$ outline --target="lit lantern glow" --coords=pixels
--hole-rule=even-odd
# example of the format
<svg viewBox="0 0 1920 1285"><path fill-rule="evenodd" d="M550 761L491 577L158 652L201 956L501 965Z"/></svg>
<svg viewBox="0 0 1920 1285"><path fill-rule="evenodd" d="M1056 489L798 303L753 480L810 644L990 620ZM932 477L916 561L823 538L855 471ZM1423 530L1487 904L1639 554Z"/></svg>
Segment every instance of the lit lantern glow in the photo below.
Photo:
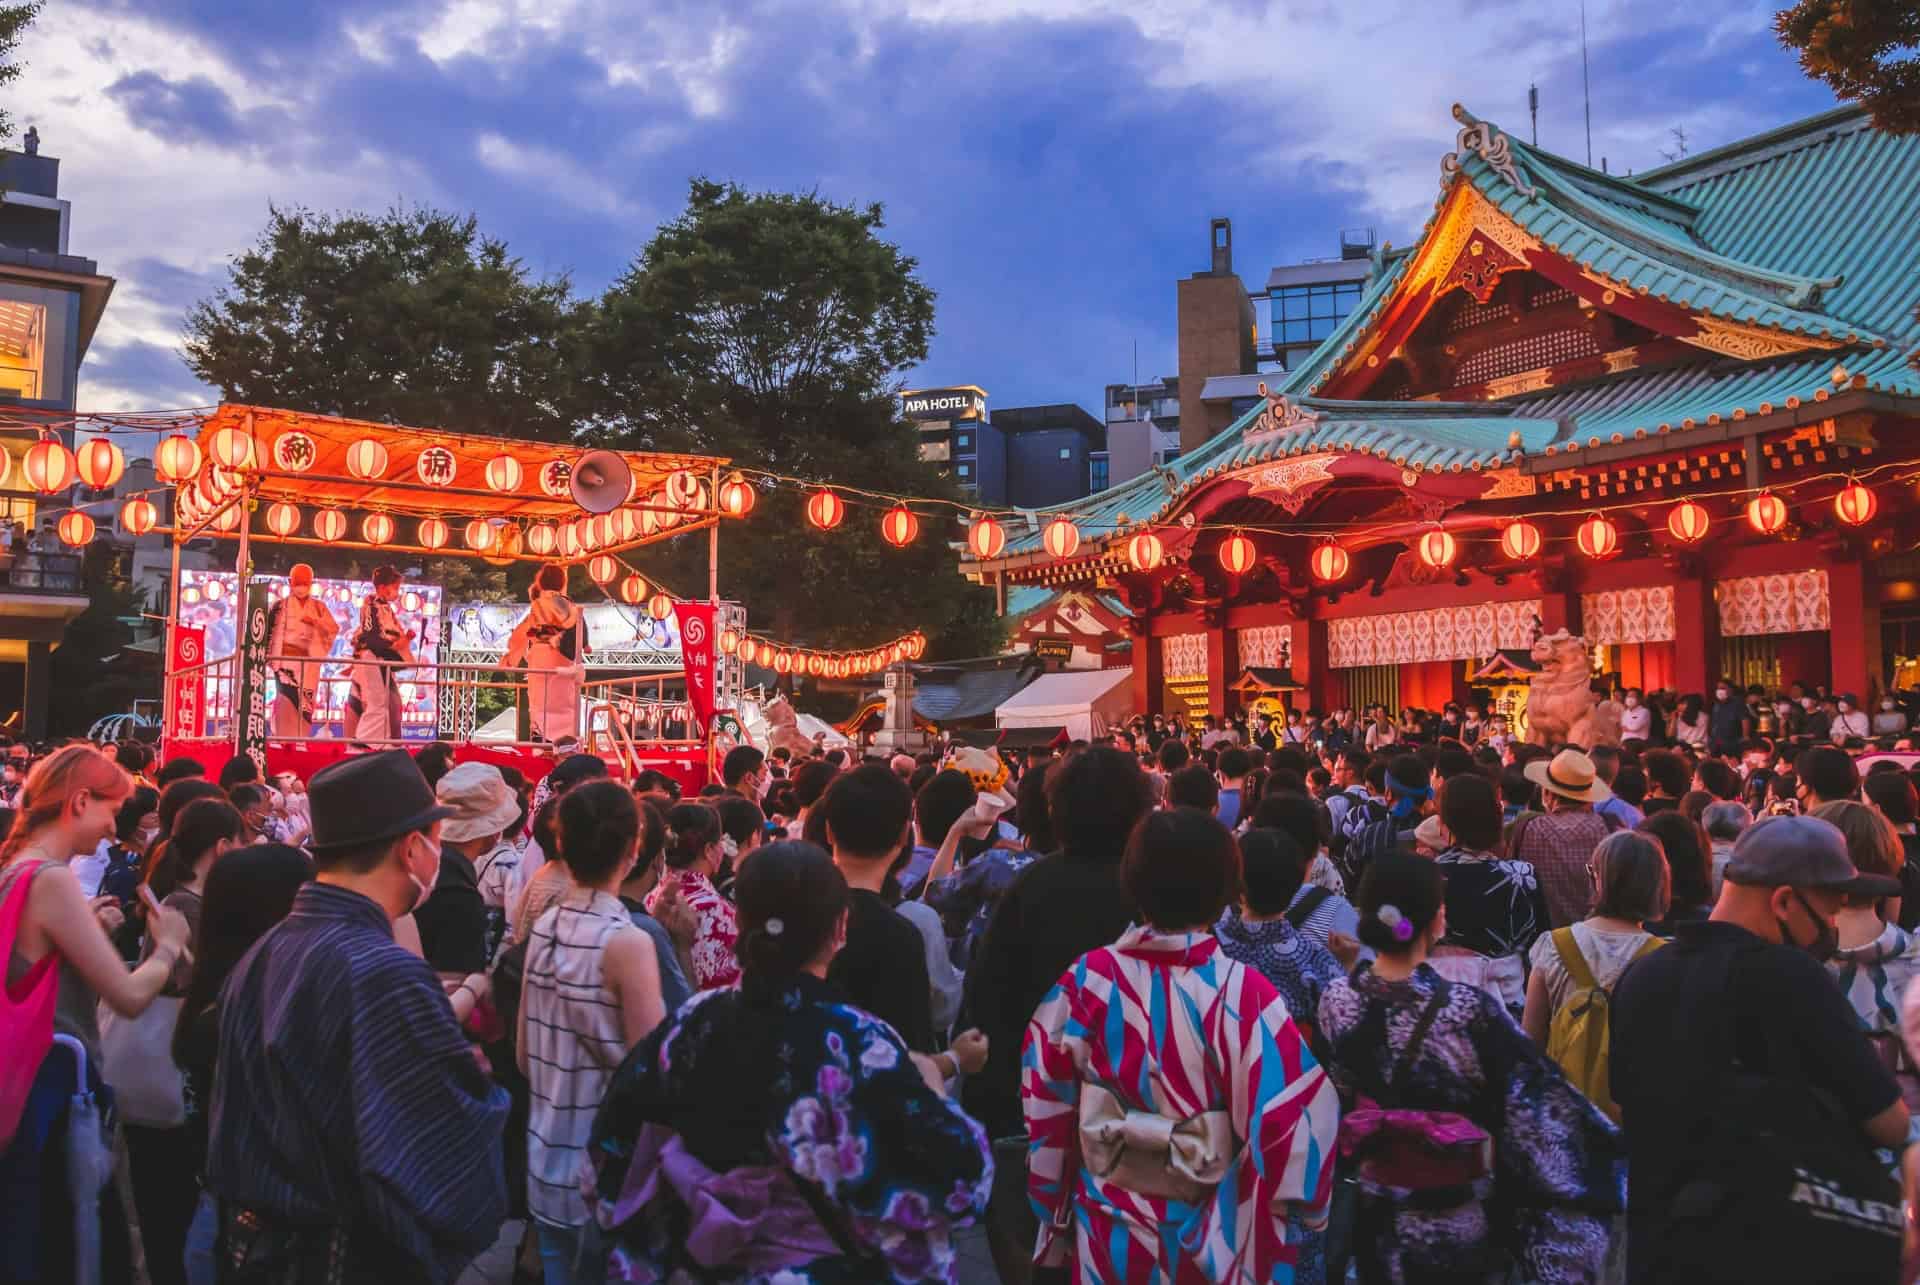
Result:
<svg viewBox="0 0 1920 1285"><path fill-rule="evenodd" d="M1043 544L1050 556L1060 560L1071 558L1077 551L1081 542L1081 534L1076 524L1067 517L1061 516L1049 521L1042 532Z"/></svg>
<svg viewBox="0 0 1920 1285"><path fill-rule="evenodd" d="M476 552L485 552L493 547L497 538L497 533L493 525L485 519L474 519L467 524L464 533L464 539L468 548Z"/></svg>
<svg viewBox="0 0 1920 1285"><path fill-rule="evenodd" d="M999 556L1005 545L1005 530L1001 523L991 516L983 514L972 523L968 533L968 547L977 560L990 560Z"/></svg>
<svg viewBox="0 0 1920 1285"><path fill-rule="evenodd" d="M386 447L375 438L362 438L351 444L347 450L346 459L348 471L353 477L363 480L378 480L385 476L390 461Z"/></svg>
<svg viewBox="0 0 1920 1285"><path fill-rule="evenodd" d="M758 645L756 641L750 638L745 638L738 645L738 654L743 664L752 664L757 663L758 653Z"/></svg>
<svg viewBox="0 0 1920 1285"><path fill-rule="evenodd" d="M1593 514L1581 522L1576 529L1576 545L1583 554L1593 559L1603 559L1617 551L1619 543L1618 527L1603 514Z"/></svg>
<svg viewBox="0 0 1920 1285"><path fill-rule="evenodd" d="M431 487L448 487L457 479L458 457L448 448L436 445L423 449L416 458L416 474L422 484Z"/></svg>
<svg viewBox="0 0 1920 1285"><path fill-rule="evenodd" d="M208 601L215 602L222 600L225 595L225 587L224 582L218 579L211 579L205 584L205 596Z"/></svg>
<svg viewBox="0 0 1920 1285"><path fill-rule="evenodd" d="M1135 535L1129 542L1127 552L1129 565L1137 572L1150 572L1160 565L1164 557L1164 545L1158 536L1149 531Z"/></svg>
<svg viewBox="0 0 1920 1285"><path fill-rule="evenodd" d="M523 468L517 458L509 454L500 454L489 460L484 471L485 480L489 488L499 493L510 493L518 490L523 480Z"/></svg>
<svg viewBox="0 0 1920 1285"><path fill-rule="evenodd" d="M622 545L631 543L639 538L641 533L640 517L637 511L629 507L624 507L614 512L612 524L614 542Z"/></svg>
<svg viewBox="0 0 1920 1285"><path fill-rule="evenodd" d="M395 530L395 524L392 516L382 513L371 513L363 519L361 527L362 536L365 542L374 545L384 545L392 540Z"/></svg>
<svg viewBox="0 0 1920 1285"><path fill-rule="evenodd" d="M1522 519L1509 524L1501 534L1501 547L1506 556L1515 561L1531 561L1541 550L1543 539L1540 530L1533 522Z"/></svg>
<svg viewBox="0 0 1920 1285"><path fill-rule="evenodd" d="M618 589L618 595L622 602L631 605L638 605L645 599L648 587L647 582L638 573L630 573L621 579Z"/></svg>
<svg viewBox="0 0 1920 1285"><path fill-rule="evenodd" d="M742 518L752 511L757 498L754 487L736 472L721 485L718 496L720 513L733 518Z"/></svg>
<svg viewBox="0 0 1920 1285"><path fill-rule="evenodd" d="M576 546L582 551L590 551L598 547L599 539L591 515L574 520L570 525L574 535Z"/></svg>
<svg viewBox="0 0 1920 1285"><path fill-rule="evenodd" d="M402 609L409 613L417 613L421 610L422 602L420 594L416 591L409 590L402 598Z"/></svg>
<svg viewBox="0 0 1920 1285"><path fill-rule="evenodd" d="M589 521L589 528L595 547L607 547L618 542L619 521L616 510L607 513L593 516Z"/></svg>
<svg viewBox="0 0 1920 1285"><path fill-rule="evenodd" d="M239 528L241 521L241 505L235 504L224 509L214 520L215 529L225 532L232 532Z"/></svg>
<svg viewBox="0 0 1920 1285"><path fill-rule="evenodd" d="M1253 568L1257 560L1257 549L1252 540L1244 535L1236 532L1221 544L1218 555L1221 566L1229 573L1235 575L1244 575Z"/></svg>
<svg viewBox="0 0 1920 1285"><path fill-rule="evenodd" d="M815 652L807 655L805 662L807 675L816 677L821 676L824 671L825 662L823 657Z"/></svg>
<svg viewBox="0 0 1920 1285"><path fill-rule="evenodd" d="M449 525L442 519L437 517L428 517L419 522L417 530L418 543L424 548L436 550L445 547L450 537Z"/></svg>
<svg viewBox="0 0 1920 1285"><path fill-rule="evenodd" d="M1675 539L1686 544L1696 544L1705 537L1711 525L1711 519L1707 509L1693 500L1683 500L1670 511L1667 523L1668 530Z"/></svg>
<svg viewBox="0 0 1920 1285"><path fill-rule="evenodd" d="M28 484L41 494L54 494L71 488L75 477L75 465L72 455L63 444L48 437L35 442L26 452L23 459L23 473Z"/></svg>
<svg viewBox="0 0 1920 1285"><path fill-rule="evenodd" d="M558 532L554 525L547 523L537 523L526 531L525 542L528 550L538 556L544 557L553 553L559 542Z"/></svg>
<svg viewBox="0 0 1920 1285"><path fill-rule="evenodd" d="M681 469L670 474L665 482L664 492L668 503L674 507L683 510L695 508L703 497L703 491L696 476L691 470Z"/></svg>
<svg viewBox="0 0 1920 1285"><path fill-rule="evenodd" d="M556 546L558 557L570 561L584 555L586 551L580 540L575 524L569 523L558 528Z"/></svg>
<svg viewBox="0 0 1920 1285"><path fill-rule="evenodd" d="M314 527L315 535L324 542L333 543L343 538L347 530L348 523L346 515L341 510L329 508L317 512L314 517Z"/></svg>
<svg viewBox="0 0 1920 1285"><path fill-rule="evenodd" d="M910 658L918 660L923 654L926 648L927 642L925 635L917 630L908 637L908 653Z"/></svg>
<svg viewBox="0 0 1920 1285"><path fill-rule="evenodd" d="M889 510L883 515L880 525L883 539L896 548L905 546L913 541L917 535L919 525L918 520L911 510L902 505Z"/></svg>
<svg viewBox="0 0 1920 1285"><path fill-rule="evenodd" d="M318 449L313 437L303 431L290 430L275 437L271 452L272 461L275 468L282 472L298 474L307 472L317 459Z"/></svg>
<svg viewBox="0 0 1920 1285"><path fill-rule="evenodd" d="M76 470L81 481L94 490L109 488L122 477L125 467L125 458L120 448L104 437L96 437L81 445L76 455Z"/></svg>
<svg viewBox="0 0 1920 1285"><path fill-rule="evenodd" d="M719 636L718 645L721 654L729 656L735 655L740 646L740 636L736 630L730 627L722 630Z"/></svg>
<svg viewBox="0 0 1920 1285"><path fill-rule="evenodd" d="M604 586L613 580L619 569L619 563L611 555L601 554L591 559L587 566L589 577L597 584Z"/></svg>
<svg viewBox="0 0 1920 1285"><path fill-rule="evenodd" d="M144 497L136 496L125 501L120 510L120 524L128 533L136 536L143 535L155 527L158 518L156 506Z"/></svg>
<svg viewBox="0 0 1920 1285"><path fill-rule="evenodd" d="M245 470L255 467L257 452L253 438L250 433L240 428L230 426L219 430L213 435L209 445L209 457L219 466L234 470Z"/></svg>
<svg viewBox="0 0 1920 1285"><path fill-rule="evenodd" d="M1844 524L1858 527L1872 520L1877 511L1877 498L1871 489L1855 480L1850 480L1848 484L1837 493L1834 503L1836 515Z"/></svg>
<svg viewBox="0 0 1920 1285"><path fill-rule="evenodd" d="M285 538L293 534L300 526L300 513L297 507L289 503L277 502L269 505L265 514L265 523L269 531L277 537Z"/></svg>
<svg viewBox="0 0 1920 1285"><path fill-rule="evenodd" d="M201 454L197 443L187 436L175 434L161 440L155 452L155 470L160 479L170 484L177 485L197 475L201 462Z"/></svg>
<svg viewBox="0 0 1920 1285"><path fill-rule="evenodd" d="M775 652L773 659L773 669L780 674L785 674L791 672L794 666L794 655L790 649L782 648Z"/></svg>
<svg viewBox="0 0 1920 1285"><path fill-rule="evenodd" d="M1323 583L1333 583L1345 578L1350 568L1350 556L1344 548L1332 540L1327 540L1315 549L1309 560L1309 571L1315 579Z"/></svg>
<svg viewBox="0 0 1920 1285"><path fill-rule="evenodd" d="M1770 535L1778 533L1786 523L1788 512L1786 503L1770 492L1763 492L1750 501L1746 510L1747 520L1754 530L1762 534Z"/></svg>
<svg viewBox="0 0 1920 1285"><path fill-rule="evenodd" d="M1440 569L1450 566L1455 560L1458 550L1457 542L1451 534L1443 529L1435 529L1422 535L1418 543L1418 553L1421 561L1431 568Z"/></svg>
<svg viewBox="0 0 1920 1285"><path fill-rule="evenodd" d="M832 490L822 489L813 493L807 501L806 514L810 523L820 530L832 530L842 521L845 511L845 503Z"/></svg>
<svg viewBox="0 0 1920 1285"><path fill-rule="evenodd" d="M664 622L673 615L674 607L673 599L664 592L658 592L651 597L648 602L648 612L655 620Z"/></svg>
<svg viewBox="0 0 1920 1285"><path fill-rule="evenodd" d="M81 547L91 543L95 533L95 524L91 516L81 510L73 510L62 516L57 525L58 537L68 546Z"/></svg>

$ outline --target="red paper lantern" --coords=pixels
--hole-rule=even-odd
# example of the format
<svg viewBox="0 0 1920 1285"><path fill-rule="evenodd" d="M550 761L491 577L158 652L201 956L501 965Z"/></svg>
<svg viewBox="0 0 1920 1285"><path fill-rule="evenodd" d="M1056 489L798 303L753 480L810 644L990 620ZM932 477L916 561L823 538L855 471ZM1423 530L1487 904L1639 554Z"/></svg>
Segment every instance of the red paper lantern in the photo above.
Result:
<svg viewBox="0 0 1920 1285"><path fill-rule="evenodd" d="M143 535L154 528L158 518L156 506L143 497L135 496L125 501L120 510L120 525L130 534L137 536Z"/></svg>
<svg viewBox="0 0 1920 1285"><path fill-rule="evenodd" d="M485 480L489 488L497 492L510 493L518 490L524 478L523 467L515 456L503 453L490 459L484 471Z"/></svg>
<svg viewBox="0 0 1920 1285"><path fill-rule="evenodd" d="M1309 571L1315 579L1323 583L1333 583L1345 578L1350 568L1350 556L1342 546L1329 539L1317 547L1309 558Z"/></svg>
<svg viewBox="0 0 1920 1285"><path fill-rule="evenodd" d="M1004 528L1000 522L990 515L982 514L970 526L967 539L969 549L977 560L990 560L996 558L1004 549L1006 537Z"/></svg>
<svg viewBox="0 0 1920 1285"><path fill-rule="evenodd" d="M300 512L296 506L282 502L276 502L268 506L265 515L265 523L268 530L275 536L283 539L293 534L300 525Z"/></svg>
<svg viewBox="0 0 1920 1285"><path fill-rule="evenodd" d="M1848 484L1837 493L1834 503L1836 515L1844 524L1858 527L1872 520L1877 511L1877 499L1872 489L1851 478Z"/></svg>
<svg viewBox="0 0 1920 1285"><path fill-rule="evenodd" d="M553 553L558 543L558 533L554 525L547 523L539 523L528 528L525 538L527 549L538 556L544 557Z"/></svg>
<svg viewBox="0 0 1920 1285"><path fill-rule="evenodd" d="M757 499L755 488L736 472L720 486L718 498L719 509L723 515L734 518L741 518L750 513Z"/></svg>
<svg viewBox="0 0 1920 1285"><path fill-rule="evenodd" d="M464 537L467 547L476 552L485 552L493 547L497 538L496 530L488 520L476 518L467 524L464 531Z"/></svg>
<svg viewBox="0 0 1920 1285"><path fill-rule="evenodd" d="M91 543L96 529L94 521L88 514L80 510L72 510L61 517L57 525L57 531L60 539L69 546L82 547Z"/></svg>
<svg viewBox="0 0 1920 1285"><path fill-rule="evenodd" d="M722 630L717 641L721 654L729 656L735 655L740 646L741 640L738 631L729 627Z"/></svg>
<svg viewBox="0 0 1920 1285"><path fill-rule="evenodd" d="M1129 564L1137 572L1150 572L1160 565L1164 557L1164 545L1158 536L1149 531L1135 535L1128 543L1127 554Z"/></svg>
<svg viewBox="0 0 1920 1285"><path fill-rule="evenodd" d="M1705 537L1711 525L1711 518L1706 508L1693 500L1683 500L1670 511L1667 523L1668 530L1675 539L1686 544L1696 544Z"/></svg>
<svg viewBox="0 0 1920 1285"><path fill-rule="evenodd" d="M363 519L361 529L363 540L367 543L375 545L384 545L392 540L395 529L395 523L391 516L383 513L371 513Z"/></svg>
<svg viewBox="0 0 1920 1285"><path fill-rule="evenodd" d="M124 455L119 447L104 437L96 437L81 445L76 455L76 470L82 482L95 490L109 488L122 477L125 467Z"/></svg>
<svg viewBox="0 0 1920 1285"><path fill-rule="evenodd" d="M314 519L314 528L316 536L325 543L333 543L344 537L348 525L346 516L341 510L329 508L316 513Z"/></svg>
<svg viewBox="0 0 1920 1285"><path fill-rule="evenodd" d="M1788 515L1787 504L1770 492L1763 492L1750 500L1746 510L1747 519L1752 528L1761 534L1770 535L1778 533L1785 525Z"/></svg>
<svg viewBox="0 0 1920 1285"><path fill-rule="evenodd" d="M697 479L691 470L681 469L671 473L666 480L664 491L668 503L679 509L687 509L693 507L699 494Z"/></svg>
<svg viewBox="0 0 1920 1285"><path fill-rule="evenodd" d="M370 481L383 478L389 466L389 455L386 447L375 438L362 438L351 444L347 450L346 461L349 473L357 479Z"/></svg>
<svg viewBox="0 0 1920 1285"><path fill-rule="evenodd" d="M214 433L209 443L209 457L219 466L238 471L253 468L258 453L252 435L244 429L230 426L221 429Z"/></svg>
<svg viewBox="0 0 1920 1285"><path fill-rule="evenodd" d="M1066 517L1062 516L1049 521L1043 530L1043 544L1050 556L1060 560L1071 558L1077 551L1081 542L1081 534L1076 524Z"/></svg>
<svg viewBox="0 0 1920 1285"><path fill-rule="evenodd" d="M1540 529L1530 521L1522 519L1509 524L1501 534L1501 546L1506 556L1515 561L1527 561L1539 554L1543 541Z"/></svg>
<svg viewBox="0 0 1920 1285"><path fill-rule="evenodd" d="M927 645L926 636L918 630L908 636L909 657L917 660L923 655Z"/></svg>
<svg viewBox="0 0 1920 1285"><path fill-rule="evenodd" d="M44 437L26 450L23 460L23 473L28 484L42 494L55 494L71 488L75 477L75 465L72 455L60 441Z"/></svg>
<svg viewBox="0 0 1920 1285"><path fill-rule="evenodd" d="M832 530L842 521L845 511L845 503L832 490L822 489L814 492L809 498L806 507L806 512L809 522L819 530Z"/></svg>
<svg viewBox="0 0 1920 1285"><path fill-rule="evenodd" d="M782 648L775 652L773 659L773 669L780 674L785 674L792 671L794 663L794 655L790 649Z"/></svg>
<svg viewBox="0 0 1920 1285"><path fill-rule="evenodd" d="M428 517L419 522L417 530L418 543L424 548L436 550L445 547L450 537L450 532L447 522L437 517Z"/></svg>
<svg viewBox="0 0 1920 1285"><path fill-rule="evenodd" d="M1593 559L1604 559L1617 551L1619 542L1618 527L1604 515L1595 513L1583 520L1576 529L1576 545L1583 554Z"/></svg>
<svg viewBox="0 0 1920 1285"><path fill-rule="evenodd" d="M1458 549L1456 539L1444 529L1435 529L1422 535L1418 543L1418 554L1422 562L1434 569L1442 569L1451 565L1457 556Z"/></svg>
<svg viewBox="0 0 1920 1285"><path fill-rule="evenodd" d="M1236 532L1223 541L1218 552L1220 564L1228 573L1236 576L1244 575L1253 568L1257 560L1257 549L1252 540L1242 534Z"/></svg>
<svg viewBox="0 0 1920 1285"><path fill-rule="evenodd" d="M589 576L595 583L603 586L612 581L619 570L619 563L610 555L600 554L589 560L587 567Z"/></svg>
<svg viewBox="0 0 1920 1285"><path fill-rule="evenodd" d="M919 525L917 517L911 510L902 505L887 511L882 517L880 526L883 539L896 548L904 547L916 538Z"/></svg>
<svg viewBox="0 0 1920 1285"><path fill-rule="evenodd" d="M738 654L744 666L757 663L759 655L759 646L756 640L748 637L740 641L738 648Z"/></svg>
<svg viewBox="0 0 1920 1285"><path fill-rule="evenodd" d="M159 442L155 455L155 471L161 480L176 485L196 475L201 464L201 452L196 442L187 436L176 434L164 438Z"/></svg>
<svg viewBox="0 0 1920 1285"><path fill-rule="evenodd" d="M648 587L647 582L638 573L629 573L621 579L618 588L618 595L623 603L636 606L644 600Z"/></svg>
<svg viewBox="0 0 1920 1285"><path fill-rule="evenodd" d="M224 509L214 520L215 529L225 532L232 532L239 528L241 521L241 505L235 504Z"/></svg>
<svg viewBox="0 0 1920 1285"><path fill-rule="evenodd" d="M806 658L806 672L811 676L817 677L823 674L825 666L825 658L817 653L809 653Z"/></svg>
<svg viewBox="0 0 1920 1285"><path fill-rule="evenodd" d="M660 592L653 595L648 604L649 614L658 621L667 621L674 613L674 605L673 600L667 593Z"/></svg>

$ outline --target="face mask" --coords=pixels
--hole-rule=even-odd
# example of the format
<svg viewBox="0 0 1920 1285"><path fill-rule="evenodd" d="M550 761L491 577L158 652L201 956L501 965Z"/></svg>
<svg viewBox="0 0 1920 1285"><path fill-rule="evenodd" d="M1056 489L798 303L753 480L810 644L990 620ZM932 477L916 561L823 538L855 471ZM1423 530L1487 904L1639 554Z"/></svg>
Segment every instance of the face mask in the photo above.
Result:
<svg viewBox="0 0 1920 1285"><path fill-rule="evenodd" d="M1637 708L1640 702L1637 697L1629 696L1625 698L1625 706L1630 709Z"/></svg>
<svg viewBox="0 0 1920 1285"><path fill-rule="evenodd" d="M1798 890L1793 890L1792 894L1812 921L1818 926L1814 942L1803 945L1795 940L1788 922L1776 915L1776 923L1783 943L1800 949L1819 962L1825 962L1835 954L1839 945L1838 931L1834 924L1819 915Z"/></svg>
<svg viewBox="0 0 1920 1285"><path fill-rule="evenodd" d="M1776 712L1779 716L1784 718L1790 715L1792 708L1790 704L1783 702L1776 706Z"/></svg>
<svg viewBox="0 0 1920 1285"><path fill-rule="evenodd" d="M1801 704L1804 710L1811 713L1814 708L1816 702L1812 697L1802 699Z"/></svg>
<svg viewBox="0 0 1920 1285"><path fill-rule="evenodd" d="M1895 710L1895 703L1889 699L1881 703L1881 710L1889 712Z"/></svg>
<svg viewBox="0 0 1920 1285"><path fill-rule="evenodd" d="M1716 698L1723 701L1729 698L1730 693L1728 689L1716 689Z"/></svg>
<svg viewBox="0 0 1920 1285"><path fill-rule="evenodd" d="M414 913L430 897L437 882L439 863L439 855L436 848L433 852L432 872L424 882L415 872L410 859L405 859L407 874L415 889L415 897L407 913ZM410 845L414 840L410 837L408 841Z"/></svg>
<svg viewBox="0 0 1920 1285"><path fill-rule="evenodd" d="M1843 713L1849 712L1851 708L1850 702L1840 701L1837 705L1838 710Z"/></svg>

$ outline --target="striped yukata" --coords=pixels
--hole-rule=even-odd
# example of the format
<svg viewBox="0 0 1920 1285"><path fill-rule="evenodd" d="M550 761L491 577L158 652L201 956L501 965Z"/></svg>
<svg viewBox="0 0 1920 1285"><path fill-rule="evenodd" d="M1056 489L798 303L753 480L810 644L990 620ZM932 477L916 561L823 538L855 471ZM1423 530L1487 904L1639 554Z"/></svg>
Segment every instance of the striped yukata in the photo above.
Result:
<svg viewBox="0 0 1920 1285"><path fill-rule="evenodd" d="M608 892L571 887L533 923L526 957L522 1009L525 1017L531 1104L528 1129L528 1208L536 1219L556 1227L577 1228L590 1220L579 1186L579 1175L589 1133L611 1077L628 1052L620 1004L604 983L604 947L613 934L638 931L620 900Z"/></svg>
<svg viewBox="0 0 1920 1285"><path fill-rule="evenodd" d="M1273 984L1257 971L1227 957L1209 932L1171 934L1136 925L1113 944L1080 957L1043 1000L1028 1029L1024 1048L1022 1098L1029 1136L1029 1192L1042 1226L1036 1262L1067 1263L1080 1282L1293 1282L1297 1251L1282 1206L1291 1203L1323 1211L1330 1197L1339 1108L1334 1086L1312 1057ZM1123 1107L1177 1122L1210 1110L1228 1112L1237 1153L1234 1164L1209 1199L1195 1204L1133 1192L1078 1165L1073 1175L1062 1174L1074 1146L1081 1089L1096 1083L1119 1098ZM1054 1230L1055 1212L1064 1212L1072 1232Z"/></svg>

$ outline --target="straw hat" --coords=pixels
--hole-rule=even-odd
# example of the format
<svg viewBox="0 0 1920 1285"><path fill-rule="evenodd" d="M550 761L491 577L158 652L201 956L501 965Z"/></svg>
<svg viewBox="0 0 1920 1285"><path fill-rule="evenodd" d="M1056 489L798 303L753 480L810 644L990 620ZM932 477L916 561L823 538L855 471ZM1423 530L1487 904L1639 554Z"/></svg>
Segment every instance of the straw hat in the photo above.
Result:
<svg viewBox="0 0 1920 1285"><path fill-rule="evenodd" d="M1612 798L1612 790L1605 782L1598 779L1594 764L1586 754L1574 749L1564 749L1550 761L1535 760L1525 765L1525 777L1545 791L1578 802L1597 803Z"/></svg>

